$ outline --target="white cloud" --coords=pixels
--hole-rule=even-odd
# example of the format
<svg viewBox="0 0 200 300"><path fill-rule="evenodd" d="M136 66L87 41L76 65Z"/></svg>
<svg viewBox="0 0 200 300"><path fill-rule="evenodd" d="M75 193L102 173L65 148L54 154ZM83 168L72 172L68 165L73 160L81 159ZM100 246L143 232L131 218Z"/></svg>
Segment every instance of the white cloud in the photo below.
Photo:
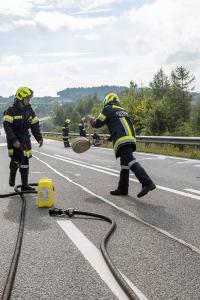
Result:
<svg viewBox="0 0 200 300"><path fill-rule="evenodd" d="M91 9L93 10L89 9L90 10L86 9L88 10L84 9L83 11L76 12L71 14L74 15L89 14L99 13L112 11L112 8L106 8L104 9Z"/></svg>
<svg viewBox="0 0 200 300"><path fill-rule="evenodd" d="M129 13L129 18L134 29L134 32L144 41L143 47L150 50L149 51L164 63L169 54L178 51L187 49L189 50L198 48L200 40L200 32L199 34L200 22L199 14L200 8L200 2L195 0L188 1L186 0L165 0L167 1L158 0L151 4L145 5L138 10L134 9Z"/></svg>
<svg viewBox="0 0 200 300"><path fill-rule="evenodd" d="M0 62L0 65L8 65L6 66L14 65L18 65L23 63L23 61L22 57L15 55L12 55L3 57L2 58Z"/></svg>
<svg viewBox="0 0 200 300"><path fill-rule="evenodd" d="M196 85L199 90L200 86L200 66L197 67L197 57L199 57L200 52L199 48L200 40L200 20L199 16L200 6L200 1L193 0L189 1L183 0L157 0L152 3L144 5L137 9L135 8L130 11L126 16L122 16L125 20L127 17L130 22L127 34L128 38L123 40L123 47L126 54L124 63L121 67L122 74L127 74L131 75L131 69L133 75L132 79L143 81L147 84L152 78L153 74L162 66L169 75L172 68L178 65L182 65L189 69L192 73L195 71L195 75L197 79ZM118 34L122 36L123 32L119 29ZM140 58L142 54L142 60Z"/></svg>
<svg viewBox="0 0 200 300"><path fill-rule="evenodd" d="M0 50L0 55L4 56L0 62L1 66L0 70L1 94L12 94L13 85L16 89L20 85L28 84L33 87L36 95L55 95L57 90L61 90L69 86L88 86L106 84L119 84L128 85L131 79L139 83L148 84L157 70L162 66L168 75L176 65L182 65L196 75L196 88L200 90L200 66L198 62L200 57L199 45L200 41L200 20L199 16L200 6L200 0L156 0L147 4L121 12L122 15L93 18L70 15L69 8L73 12L102 11L110 9L114 3L119 12L119 2L121 7L124 1L118 0L88 0L84 1L66 0L35 0L34 13L28 18L17 17L12 20L3 19L0 27L0 31L15 29L15 33L9 32L6 36L6 40ZM16 43L12 42L12 37L19 40L23 35L23 40L27 38L26 34L30 34L27 29L31 25L34 30L34 36L37 40L35 44L26 44L26 49L18 47L15 52ZM33 9L33 1L19 1L26 2L30 5L21 5L28 16ZM13 54L6 58L6 52L10 53L13 49ZM55 3L55 10L51 9ZM0 6L0 12L4 9ZM0 32L4 38L5 34ZM7 48L4 47L7 41Z"/></svg>
<svg viewBox="0 0 200 300"><path fill-rule="evenodd" d="M7 0L3 1L0 1L0 15L10 15L23 16L23 17L28 15L33 7L32 2L32 0Z"/></svg>
<svg viewBox="0 0 200 300"><path fill-rule="evenodd" d="M34 18L35 22L41 26L45 27L53 31L59 30L59 29L63 28L67 28L70 30L90 30L97 26L101 26L114 21L116 20L116 18L111 16L111 17L86 18L76 17L75 17L62 13L54 12L56 13L50 12L39 12Z"/></svg>
<svg viewBox="0 0 200 300"><path fill-rule="evenodd" d="M31 20L26 20L22 19L20 20L14 20L8 23L5 23L7 22L1 24L0 27L0 32L7 32L18 29L19 28L27 28L27 26L30 27L34 27L36 26L35 22Z"/></svg>
<svg viewBox="0 0 200 300"><path fill-rule="evenodd" d="M80 37L89 41L95 41L100 40L100 36L96 34L87 34L83 35L80 35Z"/></svg>
<svg viewBox="0 0 200 300"><path fill-rule="evenodd" d="M119 3L123 2L123 0L82 0L81 3L81 7L85 9L92 9L99 8L108 7L115 4L116 6Z"/></svg>

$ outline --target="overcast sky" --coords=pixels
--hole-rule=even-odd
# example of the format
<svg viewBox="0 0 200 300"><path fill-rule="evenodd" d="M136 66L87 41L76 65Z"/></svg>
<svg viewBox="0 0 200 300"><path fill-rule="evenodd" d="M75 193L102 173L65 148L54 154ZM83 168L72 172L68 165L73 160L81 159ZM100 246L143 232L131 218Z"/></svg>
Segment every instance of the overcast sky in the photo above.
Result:
<svg viewBox="0 0 200 300"><path fill-rule="evenodd" d="M0 96L8 96L14 94L18 86L28 86L34 90L34 96L50 95L55 96L57 92L67 87L110 85L122 85L129 86L129 82L133 80L140 85L147 85L161 66L167 74L179 64L190 70L196 77L195 88L200 92L200 0L54 0L5 0L0 2Z"/></svg>

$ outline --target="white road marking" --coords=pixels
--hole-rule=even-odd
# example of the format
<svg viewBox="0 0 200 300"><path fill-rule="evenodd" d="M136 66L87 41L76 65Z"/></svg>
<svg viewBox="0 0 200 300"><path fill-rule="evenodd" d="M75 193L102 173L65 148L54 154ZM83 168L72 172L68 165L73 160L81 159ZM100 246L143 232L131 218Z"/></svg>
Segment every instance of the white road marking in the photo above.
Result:
<svg viewBox="0 0 200 300"><path fill-rule="evenodd" d="M109 269L100 251L70 220L57 221L57 222L71 240L76 246L85 258L95 270L117 298L123 300L127 300L129 299L125 293L119 285ZM128 283L133 291L136 293L141 300L147 300L146 296L143 295L139 289L135 286L128 280L126 279L125 275L121 274Z"/></svg>
<svg viewBox="0 0 200 300"><path fill-rule="evenodd" d="M190 189L183 189L185 190L193 193L200 194L200 190Z"/></svg>
<svg viewBox="0 0 200 300"><path fill-rule="evenodd" d="M8 146L7 145L7 143L0 143L0 147Z"/></svg>
<svg viewBox="0 0 200 300"><path fill-rule="evenodd" d="M129 211L118 206L105 198L101 196L96 194L90 190L86 187L81 185L81 184L75 182L68 177L65 176L50 165L44 161L39 158L35 156L34 155L35 158L44 164L49 168L55 172L57 174L64 178L69 182L79 187L84 191L99 199L113 207L127 215L131 217L137 221L155 230L160 233L177 242L185 246L194 252L195 252L200 255L200 249L186 242L185 241L174 236L168 232L160 228L146 222ZM45 154L44 155L52 157L51 155Z"/></svg>
<svg viewBox="0 0 200 300"><path fill-rule="evenodd" d="M115 174L109 171L101 169L99 167L97 168L79 163L75 162L69 158L64 157L60 155L56 155L55 153L55 156L51 155L41 152L34 150L34 151L46 156L51 157L55 159L57 159L68 162L68 163L73 164L86 168L91 169L95 171L118 177L118 174ZM188 193L180 191L170 188L158 185L156 185L157 189L159 189L168 192L186 197L188 197L196 200L200 200L200 196L195 195ZM139 183L138 180L134 179L135 178L130 178L130 181Z"/></svg>
<svg viewBox="0 0 200 300"><path fill-rule="evenodd" d="M155 156L157 157L153 157L141 158L140 161L143 160L164 160L167 158L164 156Z"/></svg>
<svg viewBox="0 0 200 300"><path fill-rule="evenodd" d="M192 160L187 160L179 162L175 162L178 164L190 164L198 162L196 161L198 160L194 160L190 159Z"/></svg>
<svg viewBox="0 0 200 300"><path fill-rule="evenodd" d="M108 170L119 174L120 172L121 171L113 169L106 167L105 167L98 165L93 164L90 166L96 167L102 169Z"/></svg>
<svg viewBox="0 0 200 300"><path fill-rule="evenodd" d="M45 173L47 172L42 172L37 171L33 172L30 173L36 174L40 174Z"/></svg>
<svg viewBox="0 0 200 300"><path fill-rule="evenodd" d="M200 163L199 165L192 165L195 167L200 167Z"/></svg>

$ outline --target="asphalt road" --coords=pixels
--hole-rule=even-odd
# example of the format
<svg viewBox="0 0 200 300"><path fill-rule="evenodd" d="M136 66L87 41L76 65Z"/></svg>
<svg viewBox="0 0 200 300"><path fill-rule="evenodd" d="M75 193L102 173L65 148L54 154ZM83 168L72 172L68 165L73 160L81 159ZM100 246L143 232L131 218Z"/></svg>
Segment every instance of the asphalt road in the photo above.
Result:
<svg viewBox="0 0 200 300"><path fill-rule="evenodd" d="M76 209L103 214L115 220L117 224L117 228L108 245L108 251L115 265L126 278L141 300L196 300L200 300L200 182L200 161L149 154L139 153L135 155L137 159L152 177L157 186L156 190L151 192L145 197L138 199L136 195L140 191L141 187L132 173L130 183L129 196L110 196L109 191L118 186L119 161L116 161L112 150L93 147L84 154L75 154L72 149L64 148L62 142L57 141L45 140L44 146L40 148L34 143L34 156L30 162L30 182L37 182L42 176L52 178L55 188L54 202L56 207L67 209L71 207ZM49 217L47 208L42 209L37 207L37 195L26 195L27 204L25 230L20 258L11 299L74 299L97 299L108 300L117 299L126 300L127 298L113 278L106 266L99 251L99 243L110 225L102 221L85 217L64 218L60 217ZM21 200L17 196L0 200L0 296L4 286L14 249L20 216ZM0 135L0 170L1 194L11 192L12 188L8 187L9 160L4 139ZM16 182L20 184L19 176Z"/></svg>

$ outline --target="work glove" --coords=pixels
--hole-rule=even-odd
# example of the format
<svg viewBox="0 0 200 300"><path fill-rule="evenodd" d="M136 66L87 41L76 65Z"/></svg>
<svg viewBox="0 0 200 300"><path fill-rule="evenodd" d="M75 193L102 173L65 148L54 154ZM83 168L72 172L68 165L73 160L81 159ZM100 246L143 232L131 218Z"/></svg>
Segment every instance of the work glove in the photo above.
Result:
<svg viewBox="0 0 200 300"><path fill-rule="evenodd" d="M86 124L87 124L88 128L91 127L93 122L94 122L95 118L94 117L90 115L86 115L83 119L82 117L82 121Z"/></svg>
<svg viewBox="0 0 200 300"><path fill-rule="evenodd" d="M43 143L43 140L41 140L37 143L39 143L39 147L42 147Z"/></svg>

